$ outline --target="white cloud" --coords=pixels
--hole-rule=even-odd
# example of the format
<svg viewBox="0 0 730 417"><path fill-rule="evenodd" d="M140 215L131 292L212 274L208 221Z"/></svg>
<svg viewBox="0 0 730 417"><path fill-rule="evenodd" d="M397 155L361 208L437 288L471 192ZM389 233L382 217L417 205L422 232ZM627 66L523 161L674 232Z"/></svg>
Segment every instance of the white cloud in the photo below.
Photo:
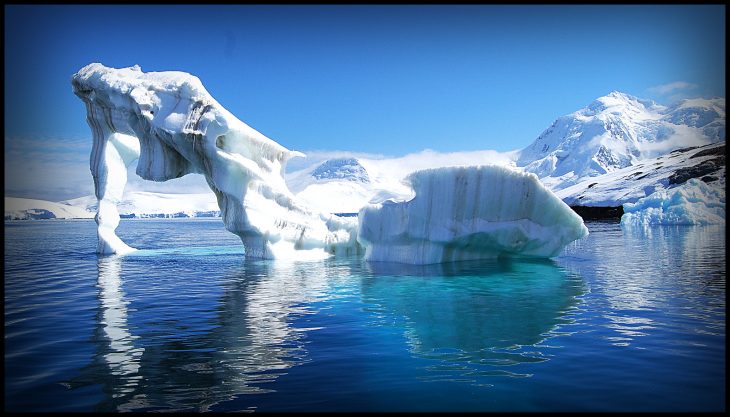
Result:
<svg viewBox="0 0 730 417"><path fill-rule="evenodd" d="M683 81L676 81L669 83L655 86L648 88L649 92L663 95L671 93L678 90L685 90L694 89L698 87L698 85Z"/></svg>
<svg viewBox="0 0 730 417"><path fill-rule="evenodd" d="M683 125L676 125L671 128L675 131L662 141L656 142L644 142L640 144L640 150L644 158L654 158L680 148L703 146L713 142L712 140L703 134L702 129Z"/></svg>

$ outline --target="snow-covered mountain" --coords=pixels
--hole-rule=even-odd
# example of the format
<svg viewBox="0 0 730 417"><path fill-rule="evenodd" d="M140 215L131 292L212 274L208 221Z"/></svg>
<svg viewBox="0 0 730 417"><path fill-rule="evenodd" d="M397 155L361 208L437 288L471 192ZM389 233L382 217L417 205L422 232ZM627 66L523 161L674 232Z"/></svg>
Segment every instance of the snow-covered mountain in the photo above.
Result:
<svg viewBox="0 0 730 417"><path fill-rule="evenodd" d="M49 219L71 219L94 218L96 212L87 211L80 207L67 204L34 199L5 197L4 204L4 220L26 220Z"/></svg>
<svg viewBox="0 0 730 417"><path fill-rule="evenodd" d="M673 106L664 106L615 91L599 98L586 107L570 114L560 117L531 144L520 152L516 162L518 166L538 175L544 183L555 191L569 187L588 177L595 177L634 165L641 161L659 156L679 148L704 145L725 140L725 98L719 98L710 100L700 99L684 100Z"/></svg>
<svg viewBox="0 0 730 417"><path fill-rule="evenodd" d="M658 191L671 189L683 184L694 177L719 189L725 189L725 146L724 142L697 147L678 149L662 156L641 161L634 165L616 170L603 175L584 179L576 184L556 191L556 195L569 205L574 206L605 207L618 207L625 203L633 203Z"/></svg>

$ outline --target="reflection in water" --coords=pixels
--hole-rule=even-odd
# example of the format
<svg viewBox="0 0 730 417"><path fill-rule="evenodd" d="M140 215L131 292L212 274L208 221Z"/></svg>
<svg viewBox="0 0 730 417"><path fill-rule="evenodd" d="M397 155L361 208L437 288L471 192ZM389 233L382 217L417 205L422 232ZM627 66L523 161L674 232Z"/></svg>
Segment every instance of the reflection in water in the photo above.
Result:
<svg viewBox="0 0 730 417"><path fill-rule="evenodd" d="M569 315L578 303L577 297L585 293L584 284L580 278L563 270L550 261L504 260L467 262L417 267L380 263L370 263L373 275L362 282L363 301L379 306L381 320L399 319L404 321L411 352L418 356L439 361L429 368L429 378L434 380L460 378L486 376L531 376L503 367L547 360L545 338L558 335L557 326L571 322Z"/></svg>
<svg viewBox="0 0 730 417"><path fill-rule="evenodd" d="M708 227L654 228L638 231L622 230L617 223L590 223L590 236L573 243L552 263L512 260L419 267L373 264L347 259L314 263L242 262L240 244L215 222L151 220L130 223L131 231L147 240L156 252L100 259L88 252L86 223L70 221L6 224L5 288L6 408L11 411L267 411L316 410L485 411L493 410L542 411L717 411L725 409L726 353L725 328L725 229Z"/></svg>
<svg viewBox="0 0 730 417"><path fill-rule="evenodd" d="M134 391L141 379L139 373L140 363L140 356L144 353L144 348L134 348L134 341L137 337L131 335L128 329L127 317L128 315L127 306L129 302L124 299L120 275L121 269L121 260L116 256L98 258L98 280L101 317L100 325L108 342L108 348L102 356L108 365L110 373L120 379L120 383L115 386L113 396L119 397Z"/></svg>
<svg viewBox="0 0 730 417"><path fill-rule="evenodd" d="M73 388L101 384L106 395L98 410L130 411L207 411L212 406L240 395L269 392L263 385L274 381L288 369L307 360L303 339L310 329L293 327L292 322L298 317L312 313L306 305L326 296L328 280L336 270L325 270L325 264L247 261L224 280L218 277L202 282L171 274L169 283L157 281L137 284L154 295L153 303L143 297L130 297L135 302L126 301L123 286L136 287L135 283L123 279L123 268L148 268L151 264L142 257L103 257L98 261L99 310L97 331L94 339L98 348L95 362L84 369L82 375L67 384ZM200 271L191 271L192 276L200 276ZM140 275L131 272L132 280Z"/></svg>
<svg viewBox="0 0 730 417"><path fill-rule="evenodd" d="M593 291L604 294L607 305L602 315L608 322L605 327L614 332L603 337L614 346L630 347L636 338L647 336L668 320L666 305L676 305L684 315L698 319L710 325L702 332L719 335L724 334L724 320L720 321L718 317L724 318L725 299L716 295L725 291L725 226L693 227L671 227L621 228L615 225L593 224L589 239L568 250L578 254L586 252L602 261L595 265L595 271L585 271L589 275L596 274L601 278L594 286ZM705 300L720 300L708 304Z"/></svg>

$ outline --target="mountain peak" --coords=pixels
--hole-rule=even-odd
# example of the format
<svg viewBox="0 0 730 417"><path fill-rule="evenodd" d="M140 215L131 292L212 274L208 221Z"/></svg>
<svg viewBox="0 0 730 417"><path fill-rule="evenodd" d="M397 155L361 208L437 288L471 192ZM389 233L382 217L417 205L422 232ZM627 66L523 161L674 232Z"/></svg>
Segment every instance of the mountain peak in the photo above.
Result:
<svg viewBox="0 0 730 417"><path fill-rule="evenodd" d="M685 101L678 107L667 107L618 91L612 92L595 100L588 106L559 118L530 145L521 151L516 164L537 175L541 178L551 177L563 187L586 177L595 176L627 167L639 161L679 147L695 146L725 140L725 122L724 99L712 101L698 99ZM702 129L692 131L686 128Z"/></svg>
<svg viewBox="0 0 730 417"><path fill-rule="evenodd" d="M638 98L629 94L615 90L606 95L596 99L582 111L588 115L593 115L610 109L610 110L615 112L630 108L643 110L644 109L650 109L655 107L656 103L650 100L646 100Z"/></svg>
<svg viewBox="0 0 730 417"><path fill-rule="evenodd" d="M356 158L337 158L325 161L314 170L311 175L318 180L343 180L367 183L369 182L369 177L366 169L360 163Z"/></svg>

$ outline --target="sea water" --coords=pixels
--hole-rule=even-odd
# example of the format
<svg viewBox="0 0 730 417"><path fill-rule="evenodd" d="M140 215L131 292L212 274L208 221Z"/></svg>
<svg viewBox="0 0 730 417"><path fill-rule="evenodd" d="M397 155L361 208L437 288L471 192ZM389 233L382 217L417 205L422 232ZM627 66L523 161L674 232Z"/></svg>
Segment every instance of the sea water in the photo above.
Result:
<svg viewBox="0 0 730 417"><path fill-rule="evenodd" d="M5 411L721 411L725 409L725 227L663 227L622 230L618 223L587 223L591 235L568 246L559 257L543 261L513 259L420 266L365 262L355 257L303 262L245 261L239 238L225 231L220 219L123 220L117 232L123 241L142 250L126 256L97 257L95 223L87 220L5 221L4 309Z"/></svg>

